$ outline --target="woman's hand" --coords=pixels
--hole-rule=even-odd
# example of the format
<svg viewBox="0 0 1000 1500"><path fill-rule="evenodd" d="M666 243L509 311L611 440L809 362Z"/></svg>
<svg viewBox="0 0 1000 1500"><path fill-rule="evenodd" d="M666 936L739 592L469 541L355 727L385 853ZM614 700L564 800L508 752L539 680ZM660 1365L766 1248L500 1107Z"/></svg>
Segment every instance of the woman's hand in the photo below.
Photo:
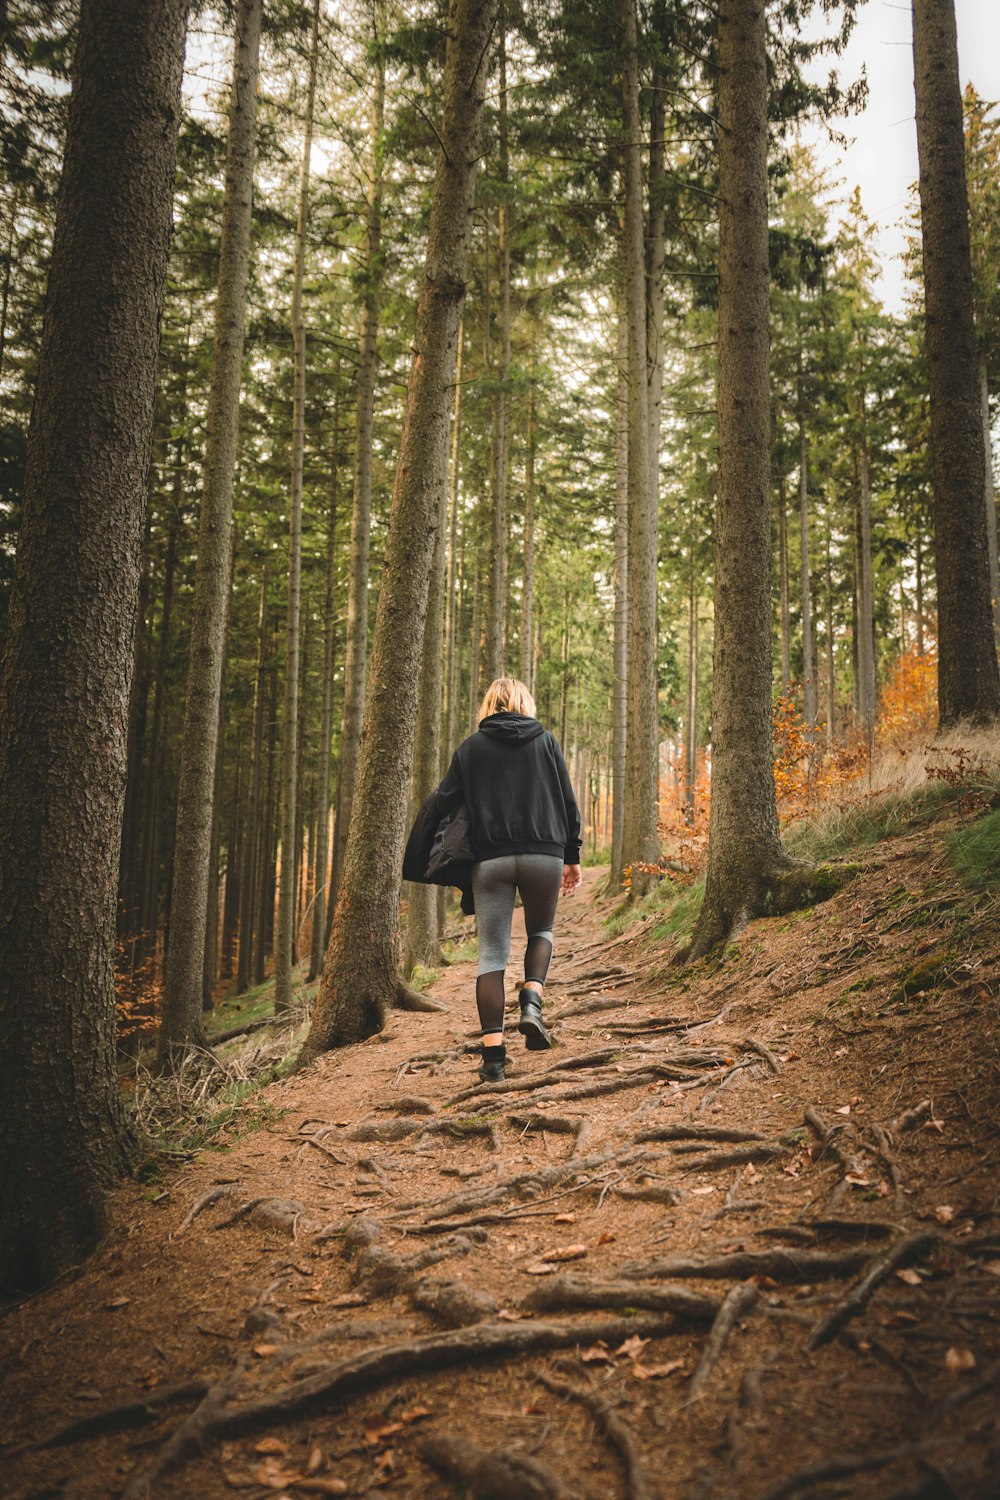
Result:
<svg viewBox="0 0 1000 1500"><path fill-rule="evenodd" d="M563 894L568 894L576 890L582 884L582 874L580 865L564 865L561 889Z"/></svg>

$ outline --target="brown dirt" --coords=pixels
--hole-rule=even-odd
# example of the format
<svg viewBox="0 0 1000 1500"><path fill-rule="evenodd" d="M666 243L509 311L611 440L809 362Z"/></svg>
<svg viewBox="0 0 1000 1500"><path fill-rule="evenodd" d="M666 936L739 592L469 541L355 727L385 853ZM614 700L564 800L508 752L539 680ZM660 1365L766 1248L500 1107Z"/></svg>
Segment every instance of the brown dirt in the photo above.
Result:
<svg viewBox="0 0 1000 1500"><path fill-rule="evenodd" d="M269 1087L270 1119L220 1152L208 1149L156 1186L123 1188L116 1233L75 1276L7 1312L0 1326L0 1490L7 1496L117 1496L151 1464L195 1400L173 1404L142 1425L47 1449L22 1446L95 1411L194 1379L221 1380L243 1359L231 1401L235 1406L352 1356L442 1331L440 1281L492 1296L449 1303L489 1332L664 1316L617 1305L533 1313L528 1300L566 1274L678 1286L720 1300L747 1270L719 1279L655 1275L654 1257L698 1259L741 1251L863 1251L872 1263L903 1235L936 1234L936 1245L899 1264L837 1335L808 1352L809 1335L858 1277L783 1280L788 1254L755 1278L758 1289L695 1400L688 1395L709 1327L683 1318L653 1339L528 1354L459 1357L449 1368L414 1373L397 1354L372 1386L357 1376L304 1413L215 1439L149 1488L158 1497L343 1493L424 1500L457 1492L422 1454L426 1439L457 1437L534 1462L501 1483L480 1465L473 1494L547 1494L537 1464L579 1500L620 1497L993 1496L1000 1494L1000 1197L998 1191L1000 964L995 901L968 893L949 866L940 826L878 845L839 895L808 913L753 925L724 965L677 969L646 927L607 941L598 870L561 913L547 1012L557 1017L557 1049L527 1054L511 1033L514 1085L572 1059L614 1048L602 1068L582 1066L546 1093L481 1091L448 1105L475 1082L473 964L450 967L432 990L452 1008L447 1015L395 1014L384 1034ZM575 1149L583 1166L452 1217L480 1224L430 1235L434 1200L460 1190L469 1196L566 1161ZM778 1153L717 1169L703 1157L738 1145L706 1137L637 1143L643 1131L674 1126L759 1133ZM455 1117L481 1132L454 1138L441 1130L375 1142L349 1138L353 1128L402 1118L434 1126ZM825 1152L803 1117L810 1106L837 1135ZM645 1473L626 1488L620 1433ZM377 1232L374 1251L346 1250L341 1228L354 1222L355 1242ZM298 1204L241 1215L235 1212L256 1198ZM182 1229L188 1211L214 1187L225 1192ZM421 1269L398 1264L431 1249L447 1256ZM587 1138L539 1126L546 1110ZM889 1123L928 1100L910 1131ZM624 1088L573 1099L589 1080ZM564 1382L587 1390L589 1406L559 1391ZM683 1023L671 1032L651 1025L667 1016Z"/></svg>

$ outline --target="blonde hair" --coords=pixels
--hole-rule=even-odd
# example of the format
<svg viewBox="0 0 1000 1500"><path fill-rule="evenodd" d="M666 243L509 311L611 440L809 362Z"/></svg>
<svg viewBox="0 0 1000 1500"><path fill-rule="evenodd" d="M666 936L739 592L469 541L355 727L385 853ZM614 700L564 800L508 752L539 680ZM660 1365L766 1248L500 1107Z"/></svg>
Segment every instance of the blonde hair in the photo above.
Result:
<svg viewBox="0 0 1000 1500"><path fill-rule="evenodd" d="M502 677L493 681L487 689L477 715L477 724L481 723L484 719L500 711L509 711L532 717L536 717L536 704L527 686L518 679L510 677Z"/></svg>

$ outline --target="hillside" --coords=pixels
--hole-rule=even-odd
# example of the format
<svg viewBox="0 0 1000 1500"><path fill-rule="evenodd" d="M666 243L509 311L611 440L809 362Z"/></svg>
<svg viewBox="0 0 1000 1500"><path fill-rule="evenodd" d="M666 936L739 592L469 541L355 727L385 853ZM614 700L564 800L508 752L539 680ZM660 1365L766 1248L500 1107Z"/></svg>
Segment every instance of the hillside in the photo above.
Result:
<svg viewBox="0 0 1000 1500"><path fill-rule="evenodd" d="M77 1275L10 1310L0 1324L3 1493L21 1497L304 1495L662 1497L995 1496L1000 1475L1000 1196L1000 933L995 896L999 814L961 796L941 796L891 820L840 828L840 891L821 906L752 925L725 962L682 968L673 958L683 909L650 911L609 938L601 870L587 870L582 894L564 905L548 1002L559 1044L551 1054L514 1053L507 1085L476 1087L472 961L466 957L441 973L431 991L450 1008L440 1015L395 1015L386 1033L268 1085L192 1158L122 1191L117 1234Z"/></svg>

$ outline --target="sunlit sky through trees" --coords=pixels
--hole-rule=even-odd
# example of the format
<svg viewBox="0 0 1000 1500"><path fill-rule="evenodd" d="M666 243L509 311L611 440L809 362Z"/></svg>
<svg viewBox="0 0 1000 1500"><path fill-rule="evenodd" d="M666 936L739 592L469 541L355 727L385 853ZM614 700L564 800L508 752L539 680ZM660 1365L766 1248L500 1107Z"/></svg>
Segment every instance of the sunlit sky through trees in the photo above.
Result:
<svg viewBox="0 0 1000 1500"><path fill-rule="evenodd" d="M841 118L833 123L849 140L846 150L830 139L825 127L810 127L802 132L833 179L842 179L842 190L836 195L844 204L855 186L860 186L865 210L878 229L879 292L889 311L901 312L907 293L907 278L900 258L907 237L906 218L916 199L911 193L917 178L917 148L914 112L911 5L900 0L866 0L846 53L834 63L845 85L855 81L866 68L869 88L868 106L862 114ZM971 83L981 97L991 101L1000 100L1000 0L955 0L962 87ZM832 22L818 10L803 28L803 35L814 38L828 35ZM814 78L825 78L832 64L821 57L811 65Z"/></svg>

